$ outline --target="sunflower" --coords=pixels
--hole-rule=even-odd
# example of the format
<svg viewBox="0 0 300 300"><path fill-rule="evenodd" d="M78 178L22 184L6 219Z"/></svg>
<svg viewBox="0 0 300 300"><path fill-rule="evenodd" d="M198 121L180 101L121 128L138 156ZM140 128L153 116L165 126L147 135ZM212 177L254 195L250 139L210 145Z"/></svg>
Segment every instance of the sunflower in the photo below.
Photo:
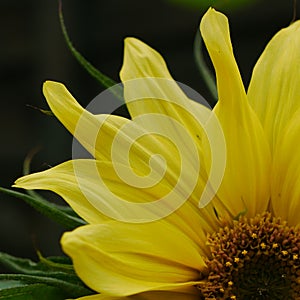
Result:
<svg viewBox="0 0 300 300"><path fill-rule="evenodd" d="M124 95L132 120L112 115L93 115L82 108L61 83L45 82L44 93L52 111L64 125L94 157L94 159L74 159L42 172L29 175L16 180L15 186L26 189L47 189L61 195L88 224L63 235L61 242L63 249L72 259L78 276L98 294L81 298L86 300L149 299L300 299L300 231L299 227L300 195L300 159L295 146L300 137L300 21L296 22L277 33L268 45L255 66L247 94L233 54L227 17L210 8L201 21L200 30L215 69L218 89L218 102L213 111L221 127L212 126L209 135L197 121L197 112L203 112L203 105L191 101L172 79L162 58L157 52L137 39L129 38L125 41L124 63L120 74L124 87ZM199 209L199 200L209 181L214 159L220 168L222 177L219 186L212 185L212 198ZM175 203L164 217L158 214L170 207L171 201L149 210L146 205L171 194ZM216 157L211 140L216 136L226 144L226 152L222 145ZM142 204L128 211L127 203ZM187 131L191 139L183 137L181 130ZM204 162L200 169L196 168L199 161ZM115 201L116 197L127 201ZM226 164L222 168L225 154ZM210 116L204 120L209 123Z"/></svg>

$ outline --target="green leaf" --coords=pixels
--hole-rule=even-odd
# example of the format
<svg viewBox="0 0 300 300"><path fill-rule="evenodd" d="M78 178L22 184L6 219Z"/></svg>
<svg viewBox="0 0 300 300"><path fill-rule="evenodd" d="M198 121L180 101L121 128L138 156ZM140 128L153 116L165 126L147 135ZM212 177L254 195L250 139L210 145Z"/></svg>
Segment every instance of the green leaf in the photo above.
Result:
<svg viewBox="0 0 300 300"><path fill-rule="evenodd" d="M10 270L14 272L19 273L31 275L39 275L43 276L47 271L46 276L51 272L56 273L63 272L73 276L77 279L77 276L73 269L72 262L67 258L61 257L60 262L59 262L58 258L52 259L54 258L44 258L38 251L38 256L40 260L38 263L32 261L32 260L25 258L21 258L10 255L9 254L0 252L0 263L6 266Z"/></svg>
<svg viewBox="0 0 300 300"><path fill-rule="evenodd" d="M0 300L37 300L41 299L46 300L65 300L68 295L58 288L41 284L33 284L29 285L18 281L4 280L0 282Z"/></svg>
<svg viewBox="0 0 300 300"><path fill-rule="evenodd" d="M44 276L25 275L21 274L0 274L0 281L6 281L4 280L13 281L19 281L29 286L34 285L40 284L58 289L63 293L69 297L75 297L75 298L83 296L92 294L92 291L86 287L81 283L75 284L77 283L70 282L56 278ZM0 291L0 300L1 298L1 293L5 295L9 295L10 293L8 289L3 289L5 290ZM50 273L49 276L53 276Z"/></svg>
<svg viewBox="0 0 300 300"><path fill-rule="evenodd" d="M28 195L15 191L8 189L0 187L0 191L6 194L23 200L34 208L41 213L63 226L67 229L71 230L77 228L75 227L81 226L86 224L86 222L78 217L69 214L59 206L46 200L41 197L35 197Z"/></svg>
<svg viewBox="0 0 300 300"><path fill-rule="evenodd" d="M213 98L213 103L209 103L213 106L217 101L218 96L216 84L214 76L211 73L205 62L203 55L203 51L202 47L203 43L199 30L198 30L195 37L194 42L194 56L196 63L196 65L210 92Z"/></svg>
<svg viewBox="0 0 300 300"><path fill-rule="evenodd" d="M7 267L10 270L20 274L0 274L0 281L4 289L6 289L25 285L41 284L58 288L69 296L76 297L91 294L91 290L87 288L76 274L69 258L61 257L43 258L41 254L39 254L40 261L37 263L25 258L20 258L4 253L0 253L0 263ZM6 280L7 284L3 284Z"/></svg>
<svg viewBox="0 0 300 300"><path fill-rule="evenodd" d="M25 284L19 281L7 280L3 281L0 281L0 291L7 289L23 286L25 285Z"/></svg>
<svg viewBox="0 0 300 300"><path fill-rule="evenodd" d="M101 72L96 68L88 61L84 57L80 52L76 50L76 49L71 41L66 28L62 11L62 4L61 0L59 0L59 15L60 23L64 38L66 42L68 47L73 55L76 59L90 75L96 79L102 86L106 88L110 88L111 93L115 95L118 99L124 102L123 97L123 90L121 86L119 85L113 80Z"/></svg>

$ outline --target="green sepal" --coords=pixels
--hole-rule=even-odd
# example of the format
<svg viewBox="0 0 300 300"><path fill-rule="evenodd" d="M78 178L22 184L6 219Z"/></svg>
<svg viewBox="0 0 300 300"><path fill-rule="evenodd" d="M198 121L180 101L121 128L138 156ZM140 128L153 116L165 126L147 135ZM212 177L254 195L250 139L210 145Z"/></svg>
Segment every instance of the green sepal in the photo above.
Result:
<svg viewBox="0 0 300 300"><path fill-rule="evenodd" d="M31 284L29 285L18 281L4 280L0 282L0 300L41 300L39 299L48 300L65 300L68 295L58 288L50 286L43 284Z"/></svg>
<svg viewBox="0 0 300 300"><path fill-rule="evenodd" d="M62 11L62 4L61 0L59 2L59 15L60 23L63 35L68 47L73 55L76 59L90 75L96 79L104 88L110 88L111 93L115 95L118 99L124 102L123 93L123 88L119 85L113 80L104 74L96 68L77 50L73 45L68 34L64 21L64 19Z"/></svg>
<svg viewBox="0 0 300 300"><path fill-rule="evenodd" d="M203 41L200 34L199 30L198 30L195 36L194 43L194 56L197 68L198 68L200 74L204 80L213 98L213 102L209 104L213 105L217 102L218 96L216 84L214 77L211 73L205 62L203 55L203 48L202 50Z"/></svg>
<svg viewBox="0 0 300 300"><path fill-rule="evenodd" d="M32 196L8 189L0 187L0 191L6 194L20 199L24 201L30 205L38 211L63 226L67 229L72 230L79 226L85 225L87 223L80 218L73 215L72 211L66 207L52 203L42 198L43 197Z"/></svg>

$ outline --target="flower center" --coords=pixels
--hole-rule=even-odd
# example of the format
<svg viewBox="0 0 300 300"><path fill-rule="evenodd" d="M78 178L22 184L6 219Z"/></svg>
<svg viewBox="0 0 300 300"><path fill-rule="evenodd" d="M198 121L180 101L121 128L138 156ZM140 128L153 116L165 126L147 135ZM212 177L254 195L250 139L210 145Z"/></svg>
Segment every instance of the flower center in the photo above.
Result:
<svg viewBox="0 0 300 300"><path fill-rule="evenodd" d="M208 237L208 243L212 254L210 259L206 262L208 267L208 275L204 279L203 283L198 285L202 299L239 299L243 300L268 299L278 299L282 300L295 299L300 299L300 229L295 227L289 226L279 218L271 217L271 214L267 213L249 219L242 217L230 226L222 228L217 232Z"/></svg>

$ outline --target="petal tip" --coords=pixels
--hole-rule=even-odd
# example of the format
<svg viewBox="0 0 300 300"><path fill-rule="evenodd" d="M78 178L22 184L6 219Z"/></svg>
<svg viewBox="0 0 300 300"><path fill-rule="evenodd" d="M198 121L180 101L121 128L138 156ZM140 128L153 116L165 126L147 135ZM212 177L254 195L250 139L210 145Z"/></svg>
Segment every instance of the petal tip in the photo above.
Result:
<svg viewBox="0 0 300 300"><path fill-rule="evenodd" d="M211 7L210 7L204 15L201 20L200 25L200 29L201 33L207 26L213 26L217 23L224 23L222 22L228 23L228 19L225 15Z"/></svg>
<svg viewBox="0 0 300 300"><path fill-rule="evenodd" d="M124 40L124 55L132 55L132 57L137 57L142 56L143 53L146 52L146 48L149 48L149 46L140 40L136 38L132 37L126 37Z"/></svg>

